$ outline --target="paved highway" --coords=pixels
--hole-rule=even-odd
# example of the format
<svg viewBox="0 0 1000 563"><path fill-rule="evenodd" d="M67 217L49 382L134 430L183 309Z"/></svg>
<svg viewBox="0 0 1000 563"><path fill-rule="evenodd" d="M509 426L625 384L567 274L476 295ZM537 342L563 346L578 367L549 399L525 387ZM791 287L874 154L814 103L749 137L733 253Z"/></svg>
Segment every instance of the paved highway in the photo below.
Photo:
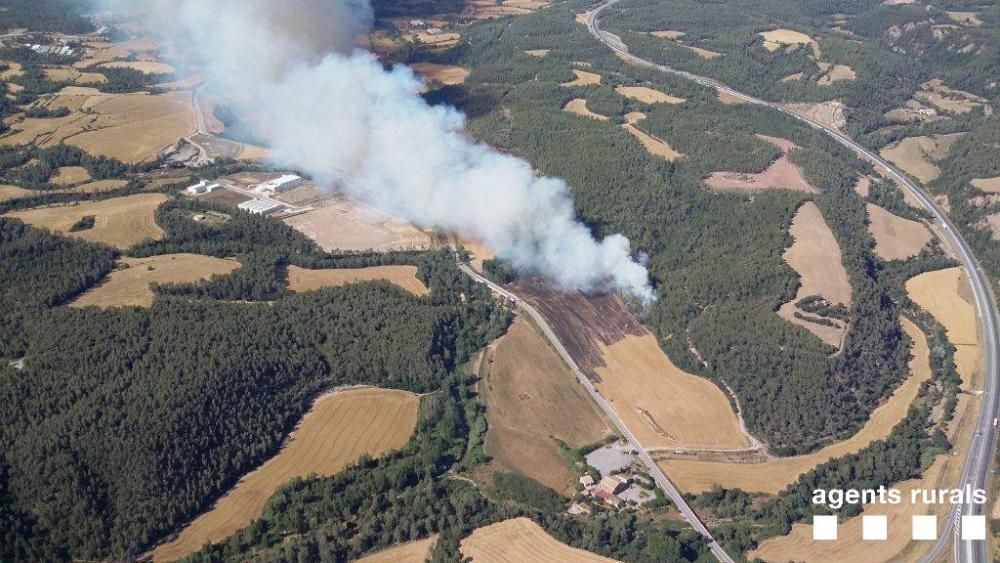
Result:
<svg viewBox="0 0 1000 563"><path fill-rule="evenodd" d="M735 563L712 536L707 528L688 504L681 493L667 477L617 414L613 408L597 390L591 381L582 371L560 341L544 317L531 305L511 292L481 275L466 264L460 262L459 266L461 270L478 282L487 285L492 291L505 297L520 308L531 317L599 407L636 452L659 487L679 509L686 521L708 541L712 553L723 563Z"/></svg>
<svg viewBox="0 0 1000 563"><path fill-rule="evenodd" d="M956 252L971 284L980 325L980 334L985 357L984 370L985 383L980 413L973 438L963 465L960 480L953 486L986 489L997 438L997 430L993 428L993 421L998 413L998 389L1000 378L998 371L998 316L995 297L987 276L973 255L970 248L948 217L919 186L892 165L845 134L780 106L737 91L715 80L650 62L631 54L619 38L598 28L600 12L622 0L610 0L590 12L587 23L590 33L629 62L662 72L679 76L739 98L748 103L766 106L791 116L829 135L842 144L856 151L861 157L882 168L917 199L933 216L947 242ZM965 562L984 563L991 560L987 553L987 541L963 541L959 539L960 516L983 514L987 507L975 504L970 499L964 504L954 506L946 521L939 524L939 538L922 561L936 561L953 539L954 560Z"/></svg>

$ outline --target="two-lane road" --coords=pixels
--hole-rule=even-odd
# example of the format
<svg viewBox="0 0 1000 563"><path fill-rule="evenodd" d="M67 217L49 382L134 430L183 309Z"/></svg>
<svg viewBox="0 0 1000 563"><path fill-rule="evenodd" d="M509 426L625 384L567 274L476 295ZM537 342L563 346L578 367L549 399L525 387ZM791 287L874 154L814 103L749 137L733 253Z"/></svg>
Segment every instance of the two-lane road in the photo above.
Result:
<svg viewBox="0 0 1000 563"><path fill-rule="evenodd" d="M998 387L1000 380L998 361L998 316L995 297L988 278L957 229L948 217L916 183L889 163L845 134L778 105L737 91L716 80L657 64L631 54L620 38L599 29L600 12L622 0L610 0L590 12L587 23L590 33L629 62L662 72L683 77L702 85L710 87L750 103L769 107L802 121L814 128L825 132L843 145L856 151L862 158L887 171L902 187L915 196L922 206L930 212L944 237L959 257L973 290L976 309L980 320L980 334L985 358L983 363L985 380L980 413L970 447L966 456L959 481L953 486L986 489L998 433L992 423L998 412ZM961 515L984 515L985 506L973 503L970 498L965 504L954 506L946 521L939 524L939 538L922 561L935 562L953 539L955 561L982 563L990 560L987 551L987 542L960 540L958 535Z"/></svg>

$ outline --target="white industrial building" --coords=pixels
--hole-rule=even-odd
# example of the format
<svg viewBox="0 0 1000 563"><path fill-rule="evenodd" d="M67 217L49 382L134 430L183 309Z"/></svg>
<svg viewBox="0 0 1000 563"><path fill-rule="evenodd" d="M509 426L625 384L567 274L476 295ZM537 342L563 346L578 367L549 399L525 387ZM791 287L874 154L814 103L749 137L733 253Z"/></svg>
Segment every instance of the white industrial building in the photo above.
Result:
<svg viewBox="0 0 1000 563"><path fill-rule="evenodd" d="M281 205L270 201L258 199L252 199L239 204L238 208L255 214L264 215L268 215L282 209Z"/></svg>
<svg viewBox="0 0 1000 563"><path fill-rule="evenodd" d="M305 183L305 179L297 175L291 174L286 174L274 179L258 184L253 190L259 193L285 193Z"/></svg>
<svg viewBox="0 0 1000 563"><path fill-rule="evenodd" d="M206 193L211 193L212 191L220 186L216 183L209 184L207 180L202 180L197 184L187 187L184 191L189 195L196 195Z"/></svg>

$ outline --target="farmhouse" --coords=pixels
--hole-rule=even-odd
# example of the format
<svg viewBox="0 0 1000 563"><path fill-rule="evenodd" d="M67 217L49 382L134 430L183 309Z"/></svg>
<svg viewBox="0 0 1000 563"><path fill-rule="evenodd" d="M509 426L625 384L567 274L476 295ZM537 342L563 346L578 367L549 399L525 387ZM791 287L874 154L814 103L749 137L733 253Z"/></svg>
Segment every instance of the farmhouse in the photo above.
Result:
<svg viewBox="0 0 1000 563"><path fill-rule="evenodd" d="M254 214L265 215L269 215L283 208L281 205L270 201L258 199L252 199L245 202L238 204L238 208Z"/></svg>

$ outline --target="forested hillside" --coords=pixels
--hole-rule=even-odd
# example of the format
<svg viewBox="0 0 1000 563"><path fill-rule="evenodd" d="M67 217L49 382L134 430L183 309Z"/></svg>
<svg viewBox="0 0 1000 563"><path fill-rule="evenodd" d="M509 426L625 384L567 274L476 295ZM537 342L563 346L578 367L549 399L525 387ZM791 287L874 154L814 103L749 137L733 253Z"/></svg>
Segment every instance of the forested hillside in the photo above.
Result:
<svg viewBox="0 0 1000 563"><path fill-rule="evenodd" d="M877 258L872 255L863 202L851 189L858 174L871 170L841 146L775 112L755 107L722 105L712 91L672 77L625 65L573 20L586 4L575 3L504 21L473 26L453 60L472 70L464 85L430 94L431 100L455 102L469 113L475 135L502 149L525 156L543 173L566 179L573 190L578 213L600 234L625 233L639 251L647 253L660 297L644 320L656 331L672 359L687 370L727 383L738 395L750 430L770 443L773 452L790 454L855 431L904 374L907 346ZM840 355L807 332L780 319L774 311L796 293L797 278L781 257L791 242L786 230L796 209L807 198L815 199L841 246L854 291L851 330ZM786 138L803 148L791 154L822 196L779 190L746 196L709 193L701 180L715 169L757 173L778 156L775 147L754 134ZM673 164L649 155L618 123L632 110L647 114L642 126L686 156ZM688 101L677 105L640 103L615 93L613 87L641 82ZM567 88L559 85L572 79L573 61L585 61L587 71L602 75L600 85ZM586 98L589 110L611 117L607 122L582 118L561 110L565 103L575 97ZM530 49L550 49L542 59L523 53ZM709 366L707 370L688 348L694 346Z"/></svg>

